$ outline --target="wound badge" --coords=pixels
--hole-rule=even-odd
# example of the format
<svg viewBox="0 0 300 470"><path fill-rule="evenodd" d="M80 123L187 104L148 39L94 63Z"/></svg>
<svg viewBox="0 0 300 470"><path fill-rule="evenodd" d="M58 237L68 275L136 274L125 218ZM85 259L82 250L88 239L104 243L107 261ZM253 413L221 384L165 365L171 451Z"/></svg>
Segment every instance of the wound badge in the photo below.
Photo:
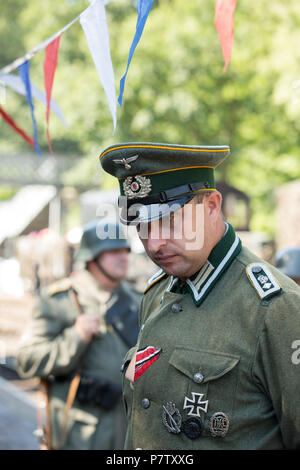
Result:
<svg viewBox="0 0 300 470"><path fill-rule="evenodd" d="M193 417L195 418L190 418L183 422L183 426L182 426L184 434L190 439L194 439L198 438L201 434L202 430L202 422L200 418L198 417Z"/></svg>
<svg viewBox="0 0 300 470"><path fill-rule="evenodd" d="M170 433L178 434L181 432L181 428L182 418L180 413L176 406L173 402L169 402L165 405L163 405L163 423Z"/></svg>
<svg viewBox="0 0 300 470"><path fill-rule="evenodd" d="M223 437L227 434L229 427L230 422L228 417L225 413L221 412L217 412L212 415L212 416L210 420L210 427L211 435L214 437Z"/></svg>
<svg viewBox="0 0 300 470"><path fill-rule="evenodd" d="M150 179L145 177L141 175L138 175L133 178L132 176L127 177L124 182L123 185L124 193L129 199L138 198L142 198L148 195L151 191L152 186L151 183Z"/></svg>

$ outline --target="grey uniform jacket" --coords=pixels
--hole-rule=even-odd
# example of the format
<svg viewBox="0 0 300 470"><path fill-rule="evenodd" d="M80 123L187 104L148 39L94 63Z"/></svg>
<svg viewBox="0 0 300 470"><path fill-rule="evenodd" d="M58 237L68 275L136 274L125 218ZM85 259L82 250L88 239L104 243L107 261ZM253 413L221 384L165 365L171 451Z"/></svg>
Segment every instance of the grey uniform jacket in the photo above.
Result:
<svg viewBox="0 0 300 470"><path fill-rule="evenodd" d="M59 282L50 288L47 296L43 297L36 306L30 326L22 338L17 357L17 367L20 375L25 378L32 377L66 376L77 371L79 364L83 375L90 377L104 379L115 384L121 384L121 377L120 368L128 347L113 329L105 323L104 316L106 312L108 303L113 295L101 288L88 271L82 271L74 276ZM76 398L69 414L67 440L62 444L60 440L60 432L70 381L54 381L51 385L51 398L50 405L53 440L52 444L53 448L74 449L123 449L126 424L121 396L115 407L110 410L105 410L96 406L81 404ZM71 285L75 288L78 294L78 299L83 311L96 314L101 318L101 324L99 337L92 340L90 344L85 344L74 328L74 324L79 313L73 298L70 294ZM126 283L122 283L122 287L131 296L134 306L140 301L139 297Z"/></svg>
<svg viewBox="0 0 300 470"><path fill-rule="evenodd" d="M300 449L300 289L294 282L241 246L231 228L213 252L207 263L194 278L188 280L182 290L178 287L178 280L161 272L154 277L144 295L140 315L140 329L136 370L136 378L132 384L125 377L126 369L135 348L131 348L124 360L123 390L129 424L126 441L126 449L185 450L280 449Z"/></svg>

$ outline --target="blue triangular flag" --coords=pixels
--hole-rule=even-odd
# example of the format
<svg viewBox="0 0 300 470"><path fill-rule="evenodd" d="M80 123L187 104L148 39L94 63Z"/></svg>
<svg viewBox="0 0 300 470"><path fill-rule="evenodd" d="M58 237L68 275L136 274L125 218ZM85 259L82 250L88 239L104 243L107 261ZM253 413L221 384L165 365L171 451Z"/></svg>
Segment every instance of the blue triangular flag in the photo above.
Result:
<svg viewBox="0 0 300 470"><path fill-rule="evenodd" d="M27 99L30 106L33 125L34 141L35 149L39 156L41 156L41 152L38 143L37 131L37 127L35 118L34 113L34 107L32 99L31 87L29 75L30 63L31 62L27 61L22 64L22 65L18 67L19 73L21 78L24 83L26 91Z"/></svg>
<svg viewBox="0 0 300 470"><path fill-rule="evenodd" d="M122 106L122 101L125 83L125 81L131 60L133 56L136 47L139 41L143 31L145 24L153 3L153 0L137 0L137 12L138 16L137 17L136 31L130 50L127 65L126 71L120 81L120 91L118 99L119 105Z"/></svg>

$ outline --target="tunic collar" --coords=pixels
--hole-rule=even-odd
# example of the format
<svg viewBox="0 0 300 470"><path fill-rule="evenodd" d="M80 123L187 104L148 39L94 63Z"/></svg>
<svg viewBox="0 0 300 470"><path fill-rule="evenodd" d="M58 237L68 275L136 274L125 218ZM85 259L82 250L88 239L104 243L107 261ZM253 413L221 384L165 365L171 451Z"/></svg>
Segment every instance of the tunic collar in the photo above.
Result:
<svg viewBox="0 0 300 470"><path fill-rule="evenodd" d="M207 260L197 273L186 280L182 287L183 292L190 292L196 305L198 307L207 296L224 272L240 252L242 246L239 238L230 224L226 223L227 228L224 235L211 252ZM174 292L179 292L180 287L178 278L172 276L167 291Z"/></svg>

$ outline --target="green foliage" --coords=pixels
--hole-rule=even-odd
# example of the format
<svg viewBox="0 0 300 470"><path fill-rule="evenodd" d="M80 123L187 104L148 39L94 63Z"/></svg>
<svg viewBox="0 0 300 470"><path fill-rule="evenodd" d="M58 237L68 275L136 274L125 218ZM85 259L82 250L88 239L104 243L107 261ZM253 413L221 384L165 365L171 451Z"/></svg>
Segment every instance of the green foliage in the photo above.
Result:
<svg viewBox="0 0 300 470"><path fill-rule="evenodd" d="M86 157L66 178L66 183L96 181L95 163L103 187L111 187L112 179L102 174L98 164L98 155L105 146L124 141L151 141L206 145L229 144L232 149L231 155L216 175L250 195L253 215L250 228L272 233L274 208L273 191L277 186L300 176L300 163L298 152L300 141L300 13L297 0L287 2L262 0L255 6L245 0L239 0L235 16L235 40L230 67L223 73L223 59L218 37L214 27L214 4L206 1L159 0L155 2L129 70L126 82L122 109L118 107L118 125L115 136L106 99L79 23L75 24L62 36L54 87L53 96L61 106L69 125L66 129L54 114L51 115L50 127L54 151L80 154ZM0 67L4 66L54 33L70 21L90 3L86 0L45 0L41 2L23 2L19 0L1 0L0 40L5 46L0 49ZM125 71L129 49L135 32L136 12L133 0L115 0L106 6L117 93L119 92L119 80ZM25 99L10 91L5 108L31 136L32 132L29 108ZM26 144L6 126L0 128L0 152L23 151ZM43 67L44 53L40 52L31 61L31 78L43 90ZM35 102L41 149L47 151L44 105Z"/></svg>
<svg viewBox="0 0 300 470"><path fill-rule="evenodd" d="M0 201L3 201L11 199L15 194L17 191L17 189L7 185L1 185L0 188Z"/></svg>

